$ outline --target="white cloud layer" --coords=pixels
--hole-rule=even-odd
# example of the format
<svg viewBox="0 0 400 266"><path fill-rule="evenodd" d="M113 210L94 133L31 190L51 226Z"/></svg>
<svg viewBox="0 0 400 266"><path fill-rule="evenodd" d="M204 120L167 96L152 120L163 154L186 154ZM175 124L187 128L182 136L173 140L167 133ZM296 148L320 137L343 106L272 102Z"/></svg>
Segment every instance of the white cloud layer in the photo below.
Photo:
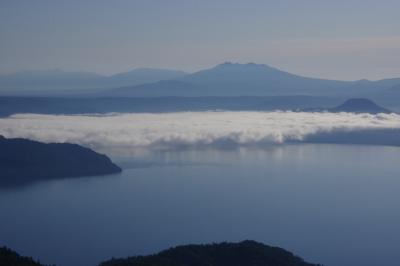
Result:
<svg viewBox="0 0 400 266"><path fill-rule="evenodd" d="M189 145L198 146L226 143L237 145L277 144L289 141L300 141L309 135L337 131L347 131L369 129L400 129L400 115L394 114L378 114L326 113L286 112L210 112L188 112L149 114L140 113L128 114L84 115L54 115L20 114L0 119L0 135L7 137L21 137L46 142L68 142L80 144L94 148L120 148L139 147L166 148Z"/></svg>

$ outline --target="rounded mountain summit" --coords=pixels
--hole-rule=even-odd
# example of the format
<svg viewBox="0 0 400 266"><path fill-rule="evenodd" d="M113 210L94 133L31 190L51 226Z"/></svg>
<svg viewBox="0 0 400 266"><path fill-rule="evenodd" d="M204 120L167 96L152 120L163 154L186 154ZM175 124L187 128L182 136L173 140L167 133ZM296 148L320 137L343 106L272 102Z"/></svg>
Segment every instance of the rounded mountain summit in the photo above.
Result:
<svg viewBox="0 0 400 266"><path fill-rule="evenodd" d="M334 108L330 109L331 112L342 112L363 113L370 113L374 114L381 113L393 113L393 112L376 104L376 103L368 99L364 98L351 98L353 99L349 99L342 104Z"/></svg>

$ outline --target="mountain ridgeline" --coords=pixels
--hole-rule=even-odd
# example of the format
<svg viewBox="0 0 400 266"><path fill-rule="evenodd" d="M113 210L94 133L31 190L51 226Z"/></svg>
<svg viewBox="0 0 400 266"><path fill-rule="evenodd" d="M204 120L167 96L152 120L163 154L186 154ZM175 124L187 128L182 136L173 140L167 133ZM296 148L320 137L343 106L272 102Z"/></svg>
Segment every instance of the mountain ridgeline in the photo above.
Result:
<svg viewBox="0 0 400 266"><path fill-rule="evenodd" d="M248 96L285 96L289 95L328 96L351 98L365 97L390 101L393 95L400 95L400 78L386 79L375 81L364 80L352 81L329 80L325 79L305 77L289 73L267 65L250 63L246 64L230 63L229 62L190 74L180 71L153 69L139 69L129 72L106 77L91 73L54 71L44 72L26 72L0 76L0 94L5 95L35 95L50 96L68 90L68 95L91 97L162 97L166 96L187 97L205 97L212 96L225 97Z"/></svg>
<svg viewBox="0 0 400 266"><path fill-rule="evenodd" d="M124 259L113 259L100 264L99 266L185 266L189 265L194 266L207 266L211 265L216 266L317 266L317 264L307 263L304 260L281 248L268 246L257 242L248 240L238 243L225 243L202 245L192 245L180 246L166 250L154 255L132 257Z"/></svg>
<svg viewBox="0 0 400 266"><path fill-rule="evenodd" d="M194 266L286 266L322 266L318 264L307 263L299 257L281 248L268 246L251 240L248 240L237 243L227 243L227 242L216 244L194 245L188 245L171 248L154 255L129 257L125 259L114 259L100 263L99 266ZM9 266L45 266L29 257L24 257L5 247L0 248L0 265Z"/></svg>
<svg viewBox="0 0 400 266"><path fill-rule="evenodd" d="M106 76L88 72L68 72L59 70L39 71L24 71L6 75L0 75L0 93L8 95L62 95L64 94L69 95L87 93L94 89L101 89L128 86L133 86L148 83L179 78L187 74L181 71L161 69L139 68L128 72L115 74L116 75Z"/></svg>
<svg viewBox="0 0 400 266"><path fill-rule="evenodd" d="M52 179L111 174L121 172L121 168L116 165L106 156L95 152L79 145L66 143L55 143L47 144L25 139L7 139L0 136L0 186L10 186L21 185L44 179Z"/></svg>
<svg viewBox="0 0 400 266"><path fill-rule="evenodd" d="M289 73L266 65L249 63L248 64L224 63L212 68L186 75L180 78L171 80L107 90L100 93L101 96L124 97L187 96L185 97L216 96L224 97L233 96L283 96L292 95L327 96L341 96L346 98L355 97L365 97L371 95L375 97L376 94L381 96L394 86L400 84L400 78L375 81L362 80L356 81L348 81L330 80L305 77Z"/></svg>

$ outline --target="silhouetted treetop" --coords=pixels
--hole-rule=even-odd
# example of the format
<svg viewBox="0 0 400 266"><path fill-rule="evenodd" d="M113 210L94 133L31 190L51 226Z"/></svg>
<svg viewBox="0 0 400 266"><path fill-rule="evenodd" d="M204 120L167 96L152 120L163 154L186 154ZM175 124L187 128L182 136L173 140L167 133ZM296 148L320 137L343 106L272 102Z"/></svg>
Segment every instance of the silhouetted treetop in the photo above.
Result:
<svg viewBox="0 0 400 266"><path fill-rule="evenodd" d="M239 243L225 243L201 245L188 245L175 247L161 252L155 255L131 257L123 259L114 259L101 263L100 266L190 266L279 266L317 266L317 264L308 263L291 253L281 248L268 246L254 241L247 240Z"/></svg>

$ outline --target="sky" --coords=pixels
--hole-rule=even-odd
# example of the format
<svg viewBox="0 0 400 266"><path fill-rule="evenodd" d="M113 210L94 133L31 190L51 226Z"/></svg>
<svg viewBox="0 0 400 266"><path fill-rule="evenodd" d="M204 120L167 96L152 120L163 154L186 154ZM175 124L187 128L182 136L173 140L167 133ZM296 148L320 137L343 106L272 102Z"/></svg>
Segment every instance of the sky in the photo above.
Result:
<svg viewBox="0 0 400 266"><path fill-rule="evenodd" d="M294 73L307 76L347 80L400 77L400 1L396 0L325 0L201 0L112 0L68 0L0 0L0 74L24 70L62 69L68 71L88 71L108 75L141 67L177 69L191 72L210 67L226 61L243 63L252 62L266 64Z"/></svg>

